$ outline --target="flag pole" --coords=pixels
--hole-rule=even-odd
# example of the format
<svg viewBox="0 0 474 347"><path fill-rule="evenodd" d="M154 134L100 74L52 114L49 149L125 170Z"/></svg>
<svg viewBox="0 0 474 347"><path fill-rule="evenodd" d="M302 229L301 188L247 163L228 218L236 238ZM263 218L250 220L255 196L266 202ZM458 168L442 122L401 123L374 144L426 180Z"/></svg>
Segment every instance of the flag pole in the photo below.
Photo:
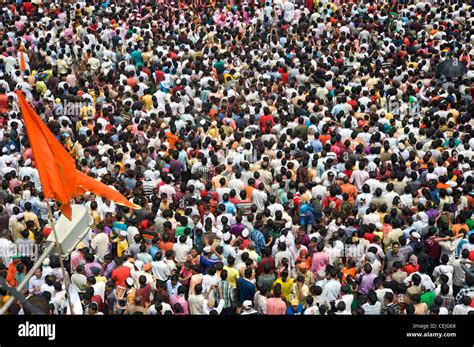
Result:
<svg viewBox="0 0 474 347"><path fill-rule="evenodd" d="M62 251L57 234L55 226L55 222L54 217L52 213L51 206L51 202L50 198L47 205L48 211L48 217L50 221L51 227L55 240L55 241L57 252L59 256L59 260L63 278L63 283L64 283L67 296L68 306L69 306L70 314L73 315L74 313L69 291L69 280L67 280L66 275L63 258L62 255Z"/></svg>
<svg viewBox="0 0 474 347"><path fill-rule="evenodd" d="M30 279L34 276L37 269L40 268L43 262L49 255L53 250L56 244L52 243L43 251L43 253L34 264L27 274L26 274L24 278L16 288L17 291L21 292L28 284ZM0 315L6 314L8 309L15 301L15 297L12 295L9 299L0 309ZM8 290L8 287L3 289Z"/></svg>

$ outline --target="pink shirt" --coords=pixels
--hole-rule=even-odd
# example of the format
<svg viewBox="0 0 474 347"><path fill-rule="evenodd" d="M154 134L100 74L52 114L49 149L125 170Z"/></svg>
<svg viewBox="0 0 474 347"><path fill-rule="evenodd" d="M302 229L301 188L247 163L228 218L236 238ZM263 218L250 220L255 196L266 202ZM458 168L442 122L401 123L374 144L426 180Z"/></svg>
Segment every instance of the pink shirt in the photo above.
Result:
<svg viewBox="0 0 474 347"><path fill-rule="evenodd" d="M182 312L177 315L185 315L189 314L188 309L188 304L186 300L183 296L177 295L173 295L170 299L170 304L174 310L174 307L173 307L177 302L182 308Z"/></svg>
<svg viewBox="0 0 474 347"><path fill-rule="evenodd" d="M320 270L326 270L329 261L329 257L326 253L322 252L317 252L313 255L312 259L311 270L314 274Z"/></svg>
<svg viewBox="0 0 474 347"><path fill-rule="evenodd" d="M286 311L286 305L284 301L280 298L270 298L268 299L267 300L267 314L270 315L285 315Z"/></svg>
<svg viewBox="0 0 474 347"><path fill-rule="evenodd" d="M77 266L80 265L81 262L84 258L81 252L76 250L71 253L70 260L71 271L74 272L75 272Z"/></svg>

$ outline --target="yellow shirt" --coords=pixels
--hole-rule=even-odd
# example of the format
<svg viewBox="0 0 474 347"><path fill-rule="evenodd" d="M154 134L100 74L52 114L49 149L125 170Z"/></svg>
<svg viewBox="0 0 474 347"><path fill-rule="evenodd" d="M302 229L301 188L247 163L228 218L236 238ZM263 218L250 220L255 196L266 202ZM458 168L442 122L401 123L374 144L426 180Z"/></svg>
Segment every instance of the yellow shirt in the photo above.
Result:
<svg viewBox="0 0 474 347"><path fill-rule="evenodd" d="M101 282L107 283L105 282L107 282L107 278L103 276L99 276L101 275L95 277L96 281Z"/></svg>
<svg viewBox="0 0 474 347"><path fill-rule="evenodd" d="M150 110L152 105L153 105L152 95L148 94L147 94L142 97L142 100L145 105L148 111L149 110Z"/></svg>
<svg viewBox="0 0 474 347"><path fill-rule="evenodd" d="M47 91L47 87L44 81L38 81L36 84L36 90L42 95L44 95Z"/></svg>
<svg viewBox="0 0 474 347"><path fill-rule="evenodd" d="M24 216L25 222L29 221L33 221L37 229L41 229L41 228L37 215L32 212L28 212L28 211L24 213Z"/></svg>
<svg viewBox="0 0 474 347"><path fill-rule="evenodd" d="M117 238L113 241L117 243L117 253L118 257L121 257L123 252L127 250L129 246L127 241L125 238L122 242L119 238Z"/></svg>
<svg viewBox="0 0 474 347"><path fill-rule="evenodd" d="M224 266L223 269L224 269L228 272L227 281L231 284L234 289L237 287L237 281L240 276L238 270L232 267Z"/></svg>
<svg viewBox="0 0 474 347"><path fill-rule="evenodd" d="M283 282L281 277L276 280L275 280L273 284L273 288L278 284L282 285L281 286L282 294L288 302L292 287L294 283L294 280L291 278L287 278L286 282Z"/></svg>

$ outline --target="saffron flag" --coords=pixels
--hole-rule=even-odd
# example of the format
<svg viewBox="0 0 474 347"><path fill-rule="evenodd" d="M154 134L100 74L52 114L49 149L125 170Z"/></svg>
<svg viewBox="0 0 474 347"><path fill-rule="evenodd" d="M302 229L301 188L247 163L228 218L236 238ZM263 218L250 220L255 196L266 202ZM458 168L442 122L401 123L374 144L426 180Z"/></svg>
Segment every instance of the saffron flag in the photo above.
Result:
<svg viewBox="0 0 474 347"><path fill-rule="evenodd" d="M128 201L122 194L76 169L75 161L68 153L28 103L21 91L17 91L20 107L23 117L27 134L39 174L45 198L50 198L62 203L61 210L64 215L70 220L72 219L72 211L70 206L70 202L74 197L79 196L89 191L99 196L104 197L120 205L124 205L133 209L137 209L141 207Z"/></svg>
<svg viewBox="0 0 474 347"><path fill-rule="evenodd" d="M76 170L76 174L78 179L77 188L74 196L80 196L88 191L97 195L108 199L120 205L126 206L132 209L138 209L142 207L136 205L125 198L122 194L97 180L85 174L78 170Z"/></svg>
<svg viewBox="0 0 474 347"><path fill-rule="evenodd" d="M73 158L71 157L42 120L27 102L22 91L17 91L19 102L25 125L26 131L33 154L34 160L40 177L41 183L45 198L50 198L62 203L61 211L70 220L72 216L72 212L69 204L74 195L77 184L76 166Z"/></svg>

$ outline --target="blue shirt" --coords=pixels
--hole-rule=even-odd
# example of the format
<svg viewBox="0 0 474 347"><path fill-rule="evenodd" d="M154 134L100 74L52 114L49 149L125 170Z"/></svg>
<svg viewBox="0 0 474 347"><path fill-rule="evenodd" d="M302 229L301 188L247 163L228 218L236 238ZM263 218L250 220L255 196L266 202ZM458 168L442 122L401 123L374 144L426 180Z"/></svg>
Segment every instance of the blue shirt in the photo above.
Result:
<svg viewBox="0 0 474 347"><path fill-rule="evenodd" d="M254 229L251 234L251 239L255 242L256 246L256 251L260 256L261 254L261 249L266 246L266 241L264 236L262 232L256 229Z"/></svg>
<svg viewBox="0 0 474 347"><path fill-rule="evenodd" d="M314 152L318 153L322 151L323 150L323 146L320 140L318 140L314 139L310 141L310 144L313 148Z"/></svg>
<svg viewBox="0 0 474 347"><path fill-rule="evenodd" d="M148 249L148 253L151 255L154 260L155 258L156 253L160 250L159 247L152 244L151 244Z"/></svg>
<svg viewBox="0 0 474 347"><path fill-rule="evenodd" d="M228 213L234 215L236 214L236 206L232 203L229 201L225 202L223 204L226 208L226 213Z"/></svg>
<svg viewBox="0 0 474 347"><path fill-rule="evenodd" d="M200 262L203 268L203 274L206 274L207 267L212 266L210 265L214 265L219 261L217 260L213 260L206 258L205 257L201 255L200 258Z"/></svg>
<svg viewBox="0 0 474 347"><path fill-rule="evenodd" d="M244 301L249 300L253 302L254 297L256 290L255 285L251 282L248 280L243 278L239 278L237 281L238 297L239 304L242 305Z"/></svg>
<svg viewBox="0 0 474 347"><path fill-rule="evenodd" d="M301 315L301 314L303 310L303 306L300 304L299 303L296 309L296 310L292 307L294 306L289 306L286 311L286 315Z"/></svg>

